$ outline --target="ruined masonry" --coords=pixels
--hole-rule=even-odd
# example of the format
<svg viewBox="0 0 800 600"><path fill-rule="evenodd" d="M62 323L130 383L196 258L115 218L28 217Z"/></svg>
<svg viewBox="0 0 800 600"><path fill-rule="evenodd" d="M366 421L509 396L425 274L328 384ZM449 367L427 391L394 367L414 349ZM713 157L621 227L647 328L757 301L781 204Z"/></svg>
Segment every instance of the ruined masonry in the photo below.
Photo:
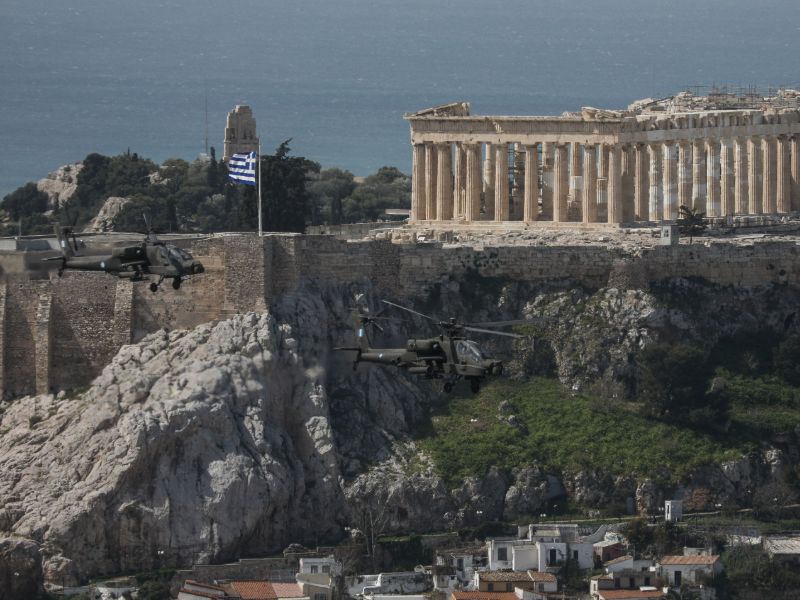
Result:
<svg viewBox="0 0 800 600"><path fill-rule="evenodd" d="M638 101L622 112L587 108L560 116L471 116L469 102L454 103L404 115L411 128L413 180L411 222L544 222L564 226L569 223L617 225L638 222L675 221L682 205L704 212L708 218L769 215L780 216L800 209L800 92L785 89L773 97L739 96L718 93L704 97L685 92L663 101Z"/></svg>

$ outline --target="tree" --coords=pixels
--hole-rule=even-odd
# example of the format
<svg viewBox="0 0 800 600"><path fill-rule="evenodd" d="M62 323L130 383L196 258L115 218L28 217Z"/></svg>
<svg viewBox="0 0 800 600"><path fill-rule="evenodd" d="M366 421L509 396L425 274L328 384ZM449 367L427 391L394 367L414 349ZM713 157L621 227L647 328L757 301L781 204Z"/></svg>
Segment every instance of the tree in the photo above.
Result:
<svg viewBox="0 0 800 600"><path fill-rule="evenodd" d="M786 337L775 350L774 359L775 368L778 374L788 383L795 386L800 386L800 335L793 334Z"/></svg>
<svg viewBox="0 0 800 600"><path fill-rule="evenodd" d="M48 207L48 195L40 191L35 183L30 182L2 198L2 207L14 221L18 221L24 217L29 217L36 213L44 213Z"/></svg>
<svg viewBox="0 0 800 600"><path fill-rule="evenodd" d="M351 195L343 200L343 222L358 222L373 221L385 215L385 208L410 208L411 181L409 177L393 167L381 167L376 173L366 178L362 184L358 185Z"/></svg>
<svg viewBox="0 0 800 600"><path fill-rule="evenodd" d="M694 236L700 235L706 230L707 226L705 219L706 214L696 209L681 205L679 208L679 215L678 224L681 235L688 236L691 244Z"/></svg>
<svg viewBox="0 0 800 600"><path fill-rule="evenodd" d="M260 156L260 169L263 204L263 229L271 231L303 232L309 215L311 200L306 184L309 173L318 173L320 168L318 164L301 157L290 157L289 139L281 143L274 155ZM256 196L253 188L247 195Z"/></svg>
<svg viewBox="0 0 800 600"><path fill-rule="evenodd" d="M312 222L316 224L323 222L339 225L342 221L342 201L353 193L357 186L352 173L340 169L332 168L322 170L316 178L308 184L308 190L311 196L313 209L312 214Z"/></svg>
<svg viewBox="0 0 800 600"><path fill-rule="evenodd" d="M658 343L650 346L643 351L640 357L642 376L640 391L640 397L655 415L693 424L708 424L723 414L726 408L723 395L717 392L707 393L711 371L704 352L700 349L685 343L674 344Z"/></svg>

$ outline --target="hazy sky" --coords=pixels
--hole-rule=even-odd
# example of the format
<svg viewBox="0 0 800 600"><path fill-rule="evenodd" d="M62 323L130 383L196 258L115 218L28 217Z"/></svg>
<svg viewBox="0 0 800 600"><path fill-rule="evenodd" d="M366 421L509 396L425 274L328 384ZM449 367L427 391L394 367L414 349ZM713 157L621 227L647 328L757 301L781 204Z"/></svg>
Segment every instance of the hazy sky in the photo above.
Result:
<svg viewBox="0 0 800 600"><path fill-rule="evenodd" d="M694 84L792 85L800 82L796 61L800 48L800 1L688 0L649 2L641 0L505 0L302 0L284 1L260 0L141 0L133 3L114 0L2 0L0 10L0 195L92 150L112 154L130 148L160 161L172 155L192 159L204 146L204 97L208 97L210 143L221 149L225 113L238 103L252 104L266 150L291 136L293 150L327 166L346 167L363 176L388 163L408 170L411 155L403 112L454 100L471 100L474 112L485 114L557 113L587 105L620 107L639 97L668 95Z"/></svg>

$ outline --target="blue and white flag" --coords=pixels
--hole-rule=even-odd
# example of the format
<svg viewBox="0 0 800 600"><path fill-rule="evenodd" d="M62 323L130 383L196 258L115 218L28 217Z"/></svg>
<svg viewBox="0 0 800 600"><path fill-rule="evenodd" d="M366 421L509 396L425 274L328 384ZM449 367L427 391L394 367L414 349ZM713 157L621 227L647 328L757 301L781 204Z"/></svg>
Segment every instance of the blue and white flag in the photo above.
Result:
<svg viewBox="0 0 800 600"><path fill-rule="evenodd" d="M251 152L247 154L234 154L230 157L228 166L229 174L229 178L239 183L250 185L256 185L255 172L257 160L257 152Z"/></svg>

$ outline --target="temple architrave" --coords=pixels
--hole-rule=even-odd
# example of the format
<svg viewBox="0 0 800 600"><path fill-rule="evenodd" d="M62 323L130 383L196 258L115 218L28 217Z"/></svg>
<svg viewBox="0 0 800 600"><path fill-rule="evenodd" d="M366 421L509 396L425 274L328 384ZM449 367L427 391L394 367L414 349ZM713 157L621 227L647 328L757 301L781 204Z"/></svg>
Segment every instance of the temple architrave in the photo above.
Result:
<svg viewBox="0 0 800 600"><path fill-rule="evenodd" d="M696 209L711 218L743 215L778 216L800 210L800 91L785 90L772 97L737 96L730 94L699 96L686 92L662 101L641 100L621 111L587 108L560 116L471 116L469 102L448 104L404 115L410 124L413 157L411 222L547 222L566 226L570 223L619 225L640 222L657 223L677 220L681 205Z"/></svg>
<svg viewBox="0 0 800 600"><path fill-rule="evenodd" d="M258 152L258 138L256 132L256 121L253 116L251 108L246 105L236 105L234 110L228 113L226 123L223 154L223 159L226 163L233 154L242 154L252 152Z"/></svg>

